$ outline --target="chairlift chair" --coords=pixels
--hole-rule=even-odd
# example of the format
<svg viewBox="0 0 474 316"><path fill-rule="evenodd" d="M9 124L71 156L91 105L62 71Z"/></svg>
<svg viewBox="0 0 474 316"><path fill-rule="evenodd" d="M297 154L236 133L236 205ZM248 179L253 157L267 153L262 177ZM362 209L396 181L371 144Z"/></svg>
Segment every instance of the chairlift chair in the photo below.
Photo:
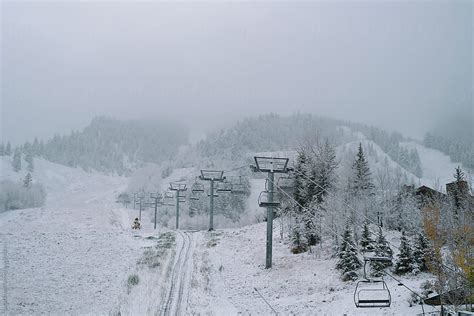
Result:
<svg viewBox="0 0 474 316"><path fill-rule="evenodd" d="M190 200L191 200L195 201L200 200L198 193L196 193L193 191L190 196Z"/></svg>
<svg viewBox="0 0 474 316"><path fill-rule="evenodd" d="M196 181L195 181L191 188L192 193L203 193L204 191L204 186L203 184Z"/></svg>
<svg viewBox="0 0 474 316"><path fill-rule="evenodd" d="M390 258L384 257L364 257L364 280L358 281L354 293L354 302L357 308L377 308L390 307L391 303L391 294L389 289L385 281L381 278L374 278L368 277L366 267L368 262L391 262Z"/></svg>
<svg viewBox="0 0 474 316"><path fill-rule="evenodd" d="M262 207L277 207L280 205L280 201L277 194L274 193L273 196L273 201L271 202L270 203L269 198L270 192L266 191L262 191L259 196L258 201L259 206Z"/></svg>
<svg viewBox="0 0 474 316"><path fill-rule="evenodd" d="M243 184L237 183L239 184L232 184L232 189L231 187L232 193L237 194L245 194L246 192Z"/></svg>
<svg viewBox="0 0 474 316"><path fill-rule="evenodd" d="M228 193L232 192L232 187L231 183L227 182L221 182L217 184L217 190L215 190L219 193Z"/></svg>
<svg viewBox="0 0 474 316"><path fill-rule="evenodd" d="M281 176L283 177L279 177L277 181L277 187L278 189L290 194L292 194L293 193L295 188L294 183L294 179L293 177L285 176Z"/></svg>

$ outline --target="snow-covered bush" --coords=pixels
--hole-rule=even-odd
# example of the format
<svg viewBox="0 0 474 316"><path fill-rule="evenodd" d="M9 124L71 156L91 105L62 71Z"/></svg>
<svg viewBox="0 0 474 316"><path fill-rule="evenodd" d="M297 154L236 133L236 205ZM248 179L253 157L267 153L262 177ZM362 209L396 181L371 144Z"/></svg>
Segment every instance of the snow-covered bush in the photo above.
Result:
<svg viewBox="0 0 474 316"><path fill-rule="evenodd" d="M45 201L46 195L45 191L42 185L37 183L33 183L26 187L21 183L16 183L12 181L8 180L0 181L0 212L11 210L29 208L38 207L43 206Z"/></svg>

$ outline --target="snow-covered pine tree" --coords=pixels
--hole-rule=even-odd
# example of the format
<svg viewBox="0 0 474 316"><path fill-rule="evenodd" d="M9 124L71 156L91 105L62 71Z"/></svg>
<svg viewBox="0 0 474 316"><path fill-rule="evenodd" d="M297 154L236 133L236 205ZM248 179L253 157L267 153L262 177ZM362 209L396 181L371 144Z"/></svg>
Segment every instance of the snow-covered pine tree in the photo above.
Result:
<svg viewBox="0 0 474 316"><path fill-rule="evenodd" d="M11 146L10 142L7 142L7 144L5 148L5 154L6 156L10 156L11 154Z"/></svg>
<svg viewBox="0 0 474 316"><path fill-rule="evenodd" d="M5 146L3 142L0 144L0 156L4 156L5 154Z"/></svg>
<svg viewBox="0 0 474 316"><path fill-rule="evenodd" d="M339 259L335 267L340 270L342 274L349 272L354 272L361 267L361 262L358 257L358 253L353 241L352 237L352 233L349 224L346 224L346 226L342 236L342 241L340 245L338 255Z"/></svg>
<svg viewBox="0 0 474 316"><path fill-rule="evenodd" d="M409 243L404 232L402 232L402 235L400 241L400 252L397 257L396 263L395 264L395 268L394 272L399 275L401 275L412 272L414 267L414 263L412 251Z"/></svg>
<svg viewBox="0 0 474 316"><path fill-rule="evenodd" d="M387 242L382 230L379 226L379 231L377 237L374 247L374 252L375 256L379 257L383 257L392 259L393 255L393 252ZM372 275L376 277L382 276L384 269L393 264L391 263L375 261L371 263Z"/></svg>
<svg viewBox="0 0 474 316"><path fill-rule="evenodd" d="M366 220L364 223L364 224L360 242L361 250L363 252L370 252L374 250L374 246L373 244L374 242L371 237L371 233L369 229L369 224Z"/></svg>
<svg viewBox="0 0 474 316"><path fill-rule="evenodd" d="M363 195L365 196L374 194L373 189L374 191L375 186L372 182L370 169L367 161L364 154L361 143L359 143L357 157L352 166L353 174L350 180L351 185L350 185L352 192L355 196L359 196Z"/></svg>
<svg viewBox="0 0 474 316"><path fill-rule="evenodd" d="M18 147L17 149L16 147L14 154L12 163L13 169L16 172L20 171L22 167L21 164L21 152Z"/></svg>
<svg viewBox="0 0 474 316"><path fill-rule="evenodd" d="M298 218L295 223L292 227L290 233L290 238L292 249L291 247L291 252L295 254L301 253L306 251L308 247L307 241L303 233L302 232L303 230L300 224Z"/></svg>
<svg viewBox="0 0 474 316"><path fill-rule="evenodd" d="M306 191L305 184L306 180L304 176L306 171L307 158L307 154L304 149L300 149L297 154L295 168L295 176L294 185L295 183L294 197L295 201L300 205L304 206L306 203ZM302 212L301 206L299 206L299 211Z"/></svg>
<svg viewBox="0 0 474 316"><path fill-rule="evenodd" d="M27 170L31 172L35 171L34 170L34 160L31 148L25 153L25 160L27 163Z"/></svg>
<svg viewBox="0 0 474 316"><path fill-rule="evenodd" d="M319 146L318 147L315 159L316 161L316 167L317 173L314 181L318 184L315 187L315 193L318 203L322 203L329 190L336 186L337 179L336 170L338 166L338 162L336 160L336 156L334 148L330 144L327 138L323 145Z"/></svg>
<svg viewBox="0 0 474 316"><path fill-rule="evenodd" d="M28 172L23 181L23 186L26 188L30 188L32 184L32 177L30 173Z"/></svg>
<svg viewBox="0 0 474 316"><path fill-rule="evenodd" d="M420 272L425 272L429 270L428 264L433 255L432 249L429 241L424 233L420 232L417 237L414 247L413 256L414 261L416 265L416 270Z"/></svg>

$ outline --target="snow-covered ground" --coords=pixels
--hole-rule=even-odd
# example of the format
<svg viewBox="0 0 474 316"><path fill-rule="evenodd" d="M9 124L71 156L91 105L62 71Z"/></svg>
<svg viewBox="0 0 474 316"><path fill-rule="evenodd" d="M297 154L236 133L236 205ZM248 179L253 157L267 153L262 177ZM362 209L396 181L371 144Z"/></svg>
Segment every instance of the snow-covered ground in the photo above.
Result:
<svg viewBox="0 0 474 316"><path fill-rule="evenodd" d="M445 191L445 184L454 181L453 175L456 167L457 167L461 164L459 163L452 162L449 156L435 149L428 148L421 144L414 142L405 142L400 144L410 148L416 148L419 153L423 175L421 180L422 184L426 185L439 190Z"/></svg>
<svg viewBox="0 0 474 316"><path fill-rule="evenodd" d="M118 207L115 202L115 195L126 185L127 179L93 174L51 163L41 159L35 159L35 171L32 178L44 184L48 193L46 206L39 208L9 211L0 214L1 266L2 294L1 314L106 314L113 309L119 296L124 290L128 274L135 266L145 244L142 238L135 238L130 230L132 211ZM8 157L1 160L1 179L20 180L24 174L12 172Z"/></svg>
<svg viewBox="0 0 474 316"><path fill-rule="evenodd" d="M205 314L225 315L246 314L269 315L273 312L264 300L265 299L278 314L311 315L413 315L423 312L420 306L410 307L407 301L411 293L403 287L397 286L397 282L390 279L386 280L392 296L392 306L388 308L356 309L353 300L355 282L341 282L339 273L335 268L336 258L331 258L330 241L322 247L315 246L312 253L292 254L285 240L280 239L279 226L276 221L274 226L273 265L271 270L264 269L265 257L265 235L266 223L257 224L238 229L229 229L199 233L199 245L194 254L195 260L200 259L193 274L193 284L196 289L191 296L191 303L196 313ZM403 282L411 288L418 289L421 282L427 279L427 275L403 278ZM435 310L431 307L425 306L425 312Z"/></svg>
<svg viewBox="0 0 474 316"><path fill-rule="evenodd" d="M316 246L311 253L292 255L286 240L280 238L280 227L275 220L273 258L273 269L264 270L266 223L250 224L262 218L265 210L257 207L258 195L265 187L265 179L252 179L249 203L242 223L248 226L211 232L175 232L162 229L154 230L148 212L142 214L144 228L138 232L129 229L133 218L138 216L138 211L123 208L115 203L115 197L126 188L129 178L89 173L36 158L33 179L45 185L48 195L45 207L0 213L0 314L110 314L119 313L129 315L188 313L221 315L244 314L272 314L271 310L264 299L280 314L354 315L413 315L421 312L420 306L410 307L407 301L410 293L391 279L386 280L393 296L392 307L383 309L356 309L353 302L354 283L341 281L333 259L329 241L321 248ZM432 177L439 178L441 183L448 182L455 165L441 153L412 144L418 148L424 174L422 181L432 181ZM14 173L11 169L11 157L2 157L0 161L0 179L22 180L27 172ZM162 182L163 191L170 182L193 178L196 173L194 168L176 170ZM403 278L404 283L416 290L429 275ZM355 149L361 140L366 146L369 142L361 136L359 140L348 144L346 149ZM387 156L378 146L372 143L380 161ZM139 281L135 286L127 280L135 274ZM398 236L388 236L393 244L398 244ZM387 157L391 168L398 165ZM425 311L433 310L425 306Z"/></svg>

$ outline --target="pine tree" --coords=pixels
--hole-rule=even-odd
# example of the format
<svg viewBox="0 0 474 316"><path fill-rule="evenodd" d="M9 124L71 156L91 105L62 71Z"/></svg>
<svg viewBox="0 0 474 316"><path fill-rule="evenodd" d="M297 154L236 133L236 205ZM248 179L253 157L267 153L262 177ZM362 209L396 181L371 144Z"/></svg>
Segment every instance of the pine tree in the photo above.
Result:
<svg viewBox="0 0 474 316"><path fill-rule="evenodd" d="M465 175L461 168L460 167L459 165L456 169L455 167L455 171L454 175L453 175L456 181L457 182L464 181L465 179Z"/></svg>
<svg viewBox="0 0 474 316"><path fill-rule="evenodd" d="M20 148L16 148L14 153L12 165L13 166L13 170L16 172L20 171L22 166L21 165L21 153L19 149Z"/></svg>
<svg viewBox="0 0 474 316"><path fill-rule="evenodd" d="M5 150L5 154L6 156L10 156L11 154L11 146L10 142L7 142L7 144Z"/></svg>
<svg viewBox="0 0 474 316"><path fill-rule="evenodd" d="M295 254L301 253L306 251L307 249L307 242L304 236L301 232L302 230L298 220L297 220L296 224L292 227L290 234L290 238L292 247L291 251Z"/></svg>
<svg viewBox="0 0 474 316"><path fill-rule="evenodd" d="M342 274L349 272L353 272L361 267L361 261L359 260L357 250L352 239L352 233L349 224L346 224L346 226L342 236L342 241L339 250L338 254L339 260L337 263L336 268L340 270Z"/></svg>
<svg viewBox="0 0 474 316"><path fill-rule="evenodd" d="M332 189L336 185L337 179L336 170L338 166L338 162L336 160L336 156L335 151L327 139L322 146L319 146L318 151L316 157L316 167L317 173L315 177L315 181L317 184L315 187L315 194L317 198L318 203L322 203L324 201L324 197L328 194L328 190Z"/></svg>
<svg viewBox="0 0 474 316"><path fill-rule="evenodd" d="M0 146L0 156L4 156L5 154L5 147L4 143L1 143Z"/></svg>
<svg viewBox="0 0 474 316"><path fill-rule="evenodd" d="M402 232L402 234L400 242L400 253L398 254L398 258L395 264L395 268L394 272L397 274L401 275L412 272L414 267L414 262L412 254L412 251L404 232Z"/></svg>
<svg viewBox="0 0 474 316"><path fill-rule="evenodd" d="M26 188L30 188L32 183L32 177L30 173L28 172L23 182L23 186Z"/></svg>
<svg viewBox="0 0 474 316"><path fill-rule="evenodd" d="M379 257L390 258L390 260L393 256L393 253L384 236L381 228L379 226L379 231L377 237L377 239L374 246L374 250L375 256ZM375 261L371 263L372 275L378 277L382 276L384 269L393 264L390 262L383 262Z"/></svg>
<svg viewBox="0 0 474 316"><path fill-rule="evenodd" d="M34 159L31 150L27 150L25 156L25 160L27 163L27 170L31 172L35 171L34 170Z"/></svg>
<svg viewBox="0 0 474 316"><path fill-rule="evenodd" d="M294 198L296 202L300 205L304 206L306 203L306 191L305 184L306 180L305 177L307 160L307 156L306 151L302 149L298 151L296 160L295 171L295 182L294 180L295 185ZM302 211L299 205L300 212Z"/></svg>
<svg viewBox="0 0 474 316"><path fill-rule="evenodd" d="M361 143L359 143L359 147L356 159L352 166L353 175L350 181L351 183L350 187L352 191L355 196L368 195L372 195L374 194L373 190L375 187L371 179L371 174L369 166L364 154Z"/></svg>
<svg viewBox="0 0 474 316"><path fill-rule="evenodd" d="M364 224L363 228L362 237L361 235L360 245L362 248L362 252L369 252L374 250L373 241L370 235L371 235L369 228L369 223L368 225L367 220Z"/></svg>
<svg viewBox="0 0 474 316"><path fill-rule="evenodd" d="M422 232L418 234L413 253L413 258L416 265L416 269L421 272L425 272L429 270L428 264L433 255L430 243L425 234Z"/></svg>

